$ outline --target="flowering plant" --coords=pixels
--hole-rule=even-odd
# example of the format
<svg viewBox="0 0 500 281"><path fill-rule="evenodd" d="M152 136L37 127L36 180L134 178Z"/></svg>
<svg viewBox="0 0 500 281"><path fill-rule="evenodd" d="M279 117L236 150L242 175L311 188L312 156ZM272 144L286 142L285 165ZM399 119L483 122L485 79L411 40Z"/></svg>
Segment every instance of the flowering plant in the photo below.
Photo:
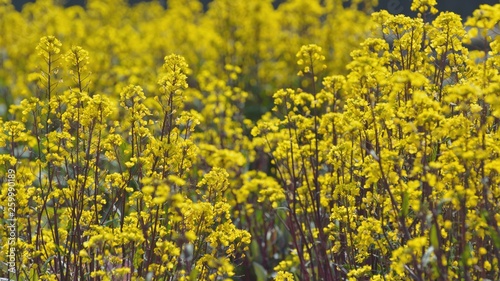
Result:
<svg viewBox="0 0 500 281"><path fill-rule="evenodd" d="M49 0L40 0L16 12L10 1L0 0L0 23L6 32L0 38L0 233L0 275L22 280L499 280L500 240L500 134L500 37L493 33L499 22L500 5L482 7L464 22L456 14L436 11L436 1L413 1L411 8L419 14L415 18L372 11L377 1L353 1L350 6L339 0L318 1L288 0L275 9L270 1L214 0L206 12L198 1L170 0L166 9L153 1L130 7L120 0L103 1L89 0L86 7L62 7ZM484 48L473 50L469 45L479 37Z"/></svg>

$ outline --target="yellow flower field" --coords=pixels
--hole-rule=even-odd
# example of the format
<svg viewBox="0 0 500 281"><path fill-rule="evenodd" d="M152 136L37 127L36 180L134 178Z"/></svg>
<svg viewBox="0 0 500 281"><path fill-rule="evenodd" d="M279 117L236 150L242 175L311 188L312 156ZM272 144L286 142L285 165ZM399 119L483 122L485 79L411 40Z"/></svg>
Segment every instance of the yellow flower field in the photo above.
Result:
<svg viewBox="0 0 500 281"><path fill-rule="evenodd" d="M214 0L206 9L196 0L168 0L166 9L155 1L129 6L124 0L88 0L85 6L64 7L56 0L39 0L16 11L10 0L0 0L0 278L15 280L299 280L303 281L358 280L500 280L500 35L500 4L480 7L469 19L435 9L436 0L413 0L411 6L417 18L372 11L379 1L357 0L348 5L341 0L288 0L274 8L272 0Z"/></svg>

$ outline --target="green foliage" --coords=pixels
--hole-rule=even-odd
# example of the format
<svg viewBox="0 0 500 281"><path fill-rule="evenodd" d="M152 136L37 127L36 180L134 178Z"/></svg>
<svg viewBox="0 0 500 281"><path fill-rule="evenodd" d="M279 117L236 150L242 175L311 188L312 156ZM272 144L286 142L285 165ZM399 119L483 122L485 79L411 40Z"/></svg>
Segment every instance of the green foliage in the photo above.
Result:
<svg viewBox="0 0 500 281"><path fill-rule="evenodd" d="M465 23L454 13L437 13L434 1L413 1L411 8L419 14L414 19L381 11L368 16L377 1L353 1L349 8L340 0L319 1L289 0L274 10L270 1L214 0L206 12L198 1L172 0L165 11L156 1L129 7L122 1L88 1L86 9L75 7L64 8L49 0L36 1L17 13L9 1L0 1L0 23L4 32L0 38L0 123L0 250L0 275L23 280L310 280L498 280L500 253L500 131L500 38L490 32L499 23L500 5L482 7ZM464 46L475 36L481 35L488 49L471 51Z"/></svg>

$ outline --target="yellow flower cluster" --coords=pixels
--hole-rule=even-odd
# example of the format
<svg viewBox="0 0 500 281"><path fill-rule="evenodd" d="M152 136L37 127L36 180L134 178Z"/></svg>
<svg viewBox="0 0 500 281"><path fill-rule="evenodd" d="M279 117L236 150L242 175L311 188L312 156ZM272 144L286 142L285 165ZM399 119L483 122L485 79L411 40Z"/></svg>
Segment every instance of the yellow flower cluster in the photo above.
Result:
<svg viewBox="0 0 500 281"><path fill-rule="evenodd" d="M303 46L297 56L305 82L300 85L304 88L278 90L274 95L276 117L265 115L252 131L256 145L269 153L276 168L276 175L286 194L287 229L292 235L291 242L298 261L294 263L281 262L275 270L295 272L301 280L315 279L334 280L338 278L384 280L433 280L498 278L499 272L490 269L499 262L499 218L495 194L499 194L498 162L498 117L495 110L498 106L499 73L496 48L499 37L484 37L491 51L472 55L465 46L470 40L459 17L452 13L442 13L429 23L425 18L426 13L436 14L435 1L414 1L411 7L422 14L414 19L400 15L395 16L383 11L373 14L377 38L368 38L351 54L353 61L347 66L350 71L346 76L328 76L323 79L322 90L315 79L322 68L315 65L323 60L321 48L314 45ZM475 29L478 15L467 22ZM500 6L482 8L498 10ZM490 16L489 20L498 23L497 19Z"/></svg>
<svg viewBox="0 0 500 281"><path fill-rule="evenodd" d="M436 11L434 0L414 0L410 8L419 14L416 18L372 11L378 0L357 0L348 5L341 0L287 0L276 8L267 0L214 0L205 10L200 1L169 0L166 9L156 1L129 6L122 0L88 0L85 7L62 7L53 0L39 0L16 11L10 1L0 0L0 25L5 32L0 37L0 195L0 275L19 280L252 280L500 280L500 38L494 30L499 24L500 5L483 6L464 22L457 14ZM473 50L468 47L479 36L485 48Z"/></svg>
<svg viewBox="0 0 500 281"><path fill-rule="evenodd" d="M187 89L188 66L183 57L176 55L166 56L156 98L148 98L140 85L125 85L113 109L113 99L91 91L88 71L90 54L80 46L72 47L65 56L66 64L60 64L58 55L64 45L53 36L42 37L38 46L41 70L36 82L39 88L36 98L27 98L10 108L11 113L22 121L8 121L3 124L2 138L8 153L2 155L2 166L15 167L19 175L16 180L16 215L18 239L16 243L18 258L13 262L24 270L16 273L22 280L36 276L44 280L96 278L100 280L113 280L117 278L136 280L157 279L172 276L178 280L217 280L234 275L235 261L244 258L252 237L248 231L237 228L231 216L231 208L225 196L229 187L228 174L224 168L216 166L210 171L197 160L198 147L192 140L192 135L199 122L195 114L184 110L183 91ZM12 243L2 239L2 247L11 247ZM60 80L64 75L69 75L68 83ZM2 198L10 197L2 187ZM196 164L196 173L189 171Z"/></svg>

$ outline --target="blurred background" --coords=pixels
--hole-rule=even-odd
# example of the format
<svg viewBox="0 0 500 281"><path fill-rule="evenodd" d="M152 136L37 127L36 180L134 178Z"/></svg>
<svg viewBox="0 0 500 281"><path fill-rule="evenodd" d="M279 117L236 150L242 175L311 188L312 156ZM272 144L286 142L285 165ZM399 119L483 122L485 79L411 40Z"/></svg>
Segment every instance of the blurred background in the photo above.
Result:
<svg viewBox="0 0 500 281"><path fill-rule="evenodd" d="M500 0L438 0L438 4L437 7L439 11L451 11L461 15L464 20L476 9L482 4L489 4L491 5L500 3ZM400 13L411 16L415 15L410 10L411 0L380 0L376 10L384 9L394 14L400 14ZM80 5L85 6L85 0L62 0L67 6ZM36 2L33 0L14 0L13 3L19 11L25 3L32 2ZM141 2L148 2L143 0L129 0L128 2L132 5ZM275 0L272 4L276 7L286 0ZM211 0L200 0L206 9ZM157 0L166 8L168 4L168 0ZM345 1L346 6L350 5L349 1Z"/></svg>

